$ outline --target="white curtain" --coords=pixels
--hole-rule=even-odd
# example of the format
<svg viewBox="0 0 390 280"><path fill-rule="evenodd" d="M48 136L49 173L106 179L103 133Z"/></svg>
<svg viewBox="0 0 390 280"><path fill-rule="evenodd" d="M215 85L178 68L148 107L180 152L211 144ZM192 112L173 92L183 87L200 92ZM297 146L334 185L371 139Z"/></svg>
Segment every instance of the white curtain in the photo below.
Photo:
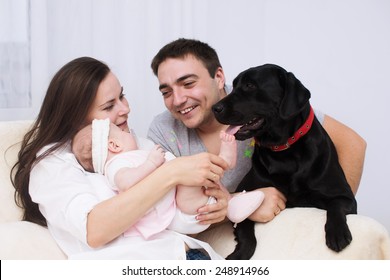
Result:
<svg viewBox="0 0 390 280"><path fill-rule="evenodd" d="M16 1L8 0L1 0L0 3L0 108L27 108L31 106L30 83L30 59L29 4L29 0L23 0Z"/></svg>
<svg viewBox="0 0 390 280"><path fill-rule="evenodd" d="M132 116L136 117L135 127L140 134L144 135L153 116L164 109L158 90L157 81L150 68L150 62L161 46L180 37L194 38L206 41L217 50L230 83L240 69L263 62L264 36L264 6L267 1L251 0L238 1L234 0L111 0L33 0L29 12L30 20L31 42L30 50L31 58L31 106L27 108L12 108L0 109L0 120L35 118L50 80L54 73L67 62L79 56L92 56L108 63L122 83L132 108ZM235 55L230 50L243 49L243 54ZM15 4L20 1L0 0ZM243 18L248 22L251 27L246 27Z"/></svg>
<svg viewBox="0 0 390 280"><path fill-rule="evenodd" d="M225 71L234 73L229 75L230 81L238 70L232 71L231 65L235 64L235 68L245 68L248 61L248 56L235 61L230 60L233 54L230 50L235 48L244 50L245 54L251 54L250 60L254 59L255 63L261 63L263 42L262 21L263 8L265 1L251 0L242 1L228 0L117 0L66 0L36 1L43 3L39 8L35 0L32 6L33 18L42 18L42 12L46 10L47 27L41 26L39 22L33 28L33 33L40 37L42 32L46 32L46 39L42 38L37 41L33 35L32 41L33 46L40 45L45 41L47 45L37 49L38 53L33 56L33 65L44 66L44 62L48 62L45 70L38 70L33 73L46 73L49 78L66 62L78 56L92 56L108 63L123 84L128 99L131 105L132 112L130 121L141 135L145 135L149 124L155 114L164 110L156 79L153 75L150 66L151 60L161 46L180 37L195 38L205 41L216 48L225 64ZM245 31L237 28L244 25L237 19L236 12L253 22L251 26L258 25L252 33L251 44L247 45L243 43L247 38L246 33L249 29ZM43 95L48 79L41 81L34 90ZM45 53L39 51L46 48ZM132 121L133 116L137 121Z"/></svg>

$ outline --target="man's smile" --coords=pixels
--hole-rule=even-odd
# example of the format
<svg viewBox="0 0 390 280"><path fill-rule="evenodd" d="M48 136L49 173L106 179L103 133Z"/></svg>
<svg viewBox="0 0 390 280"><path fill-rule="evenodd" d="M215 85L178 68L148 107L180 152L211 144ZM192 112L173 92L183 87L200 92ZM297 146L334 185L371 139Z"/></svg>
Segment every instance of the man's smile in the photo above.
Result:
<svg viewBox="0 0 390 280"><path fill-rule="evenodd" d="M196 106L190 106L192 107L188 107L182 110L179 110L178 112L183 115L187 114L192 111L192 110L196 108Z"/></svg>

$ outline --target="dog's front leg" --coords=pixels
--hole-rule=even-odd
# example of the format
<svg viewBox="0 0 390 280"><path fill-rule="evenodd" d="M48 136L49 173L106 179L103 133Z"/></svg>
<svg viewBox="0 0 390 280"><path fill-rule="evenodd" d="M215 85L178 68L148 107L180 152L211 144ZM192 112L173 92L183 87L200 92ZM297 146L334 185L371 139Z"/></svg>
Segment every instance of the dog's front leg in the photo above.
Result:
<svg viewBox="0 0 390 280"><path fill-rule="evenodd" d="M326 239L326 245L331 249L336 252L340 252L351 243L352 239L352 235L349 229L347 222L347 214L356 214L356 204L346 208L347 203L336 200L329 204L329 209L327 209L327 220L325 225Z"/></svg>

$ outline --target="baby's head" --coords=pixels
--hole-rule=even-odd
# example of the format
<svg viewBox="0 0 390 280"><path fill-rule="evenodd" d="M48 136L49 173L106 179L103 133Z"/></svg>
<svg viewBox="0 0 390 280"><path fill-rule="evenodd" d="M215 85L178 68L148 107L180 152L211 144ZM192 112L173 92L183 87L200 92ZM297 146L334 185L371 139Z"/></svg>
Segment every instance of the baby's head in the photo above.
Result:
<svg viewBox="0 0 390 280"><path fill-rule="evenodd" d="M134 150L138 148L136 140L133 134L128 132L123 131L117 126L107 119L105 120L94 120L93 123L86 126L79 131L72 140L72 151L78 161L86 171L103 174L105 162L116 154L126 151Z"/></svg>
<svg viewBox="0 0 390 280"><path fill-rule="evenodd" d="M77 132L72 141L72 151L78 161L85 170L89 172L95 172L93 167L92 158L92 124L89 124Z"/></svg>

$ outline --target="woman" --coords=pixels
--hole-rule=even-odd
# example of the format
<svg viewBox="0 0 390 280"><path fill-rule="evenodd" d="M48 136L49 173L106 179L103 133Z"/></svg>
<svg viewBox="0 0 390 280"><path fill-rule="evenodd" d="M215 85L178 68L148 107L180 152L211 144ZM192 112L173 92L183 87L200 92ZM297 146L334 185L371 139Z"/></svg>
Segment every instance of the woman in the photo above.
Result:
<svg viewBox="0 0 390 280"><path fill-rule="evenodd" d="M215 223L223 220L226 214L227 203L225 195L211 179L221 177L228 164L219 157L208 153L178 158L168 162L128 190L115 196L106 184L103 175L85 172L71 152L70 143L76 132L94 119L108 119L123 130L129 131L127 120L130 110L122 88L117 78L104 63L90 57L82 57L69 62L56 73L49 86L37 119L28 133L24 137L18 159L12 171L17 203L24 208L24 220L47 226L61 248L69 258L90 258L165 259L182 258L193 259L191 249L186 253L184 248L204 248L212 258L220 258L207 244L176 233L164 231L146 244L142 238L123 238L122 233L131 226L162 198L179 184L195 186L204 186L208 188L208 194L217 198L218 203L205 206L199 209L200 214L204 215L203 223Z"/></svg>

